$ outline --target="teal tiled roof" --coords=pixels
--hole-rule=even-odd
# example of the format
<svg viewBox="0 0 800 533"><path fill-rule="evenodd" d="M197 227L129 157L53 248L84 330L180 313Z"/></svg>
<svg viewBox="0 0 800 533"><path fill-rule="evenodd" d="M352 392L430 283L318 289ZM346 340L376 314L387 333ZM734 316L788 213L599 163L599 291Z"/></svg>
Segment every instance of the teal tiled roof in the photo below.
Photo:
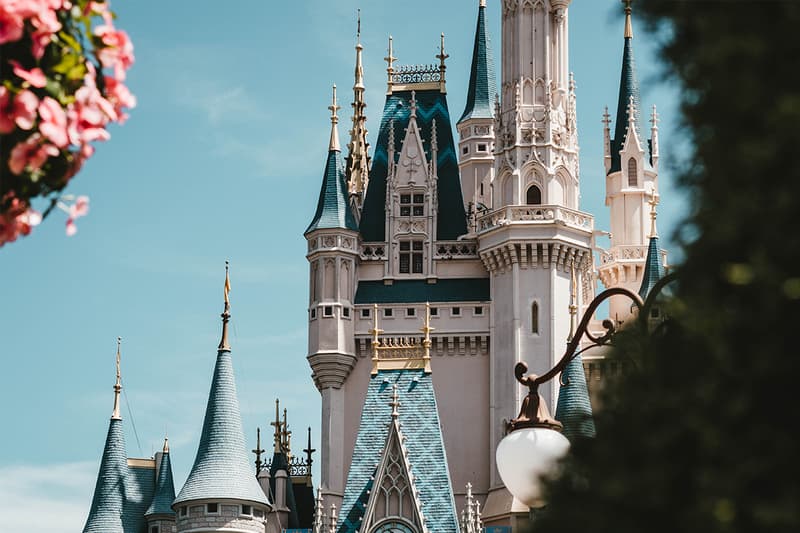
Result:
<svg viewBox="0 0 800 533"><path fill-rule="evenodd" d="M123 513L123 521L125 533L140 533L146 531L146 523L145 514L154 496L156 481L155 468L147 466L130 466L126 486L126 501Z"/></svg>
<svg viewBox="0 0 800 533"><path fill-rule="evenodd" d="M479 8L468 91L466 106L459 122L472 118L493 118L493 96L497 90L494 69L494 63L491 51L489 35L485 22L485 6L481 5Z"/></svg>
<svg viewBox="0 0 800 533"><path fill-rule="evenodd" d="M423 504L422 511L428 530L438 533L457 533L459 529L452 489L431 376L422 370L396 370L392 371L380 371L370 379L362 411L361 420L339 517L338 533L352 533L359 529L368 499L376 468L387 440L391 416L392 385L397 384L400 404L399 419L415 484Z"/></svg>
<svg viewBox="0 0 800 533"><path fill-rule="evenodd" d="M661 257L661 252L657 236L652 236L649 241L648 251L644 269L644 273L641 285L638 293L642 300L646 299L649 293L657 282L664 276L664 270Z"/></svg>
<svg viewBox="0 0 800 533"><path fill-rule="evenodd" d="M161 462L159 467L154 496L150 505L145 513L145 516L156 515L175 515L172 504L175 499L175 492L169 452L164 452L161 457Z"/></svg>
<svg viewBox="0 0 800 533"><path fill-rule="evenodd" d="M459 168L446 99L446 95L436 89L416 92L417 111L416 116L421 135L425 142L425 153L427 160L431 160L430 145L432 122L436 120L438 147L438 205L437 240L453 240L467 233L466 218L461 191ZM387 95L369 177L368 189L364 202L360 226L360 230L363 240L369 242L385 242L385 203L388 166L388 142L390 125L394 124L396 139L405 139L404 130L409 124L411 91L398 91ZM399 155L401 147L397 145L395 155Z"/></svg>
<svg viewBox="0 0 800 533"><path fill-rule="evenodd" d="M333 229L337 228L358 231L358 226L349 204L347 188L345 180L345 171L340 151L331 149L328 154L323 175L323 179L315 215L305 232L306 234L317 229Z"/></svg>
<svg viewBox="0 0 800 533"><path fill-rule="evenodd" d="M390 285L385 285L382 280L360 281L356 290L355 303L360 304L425 303L452 302L490 302L490 283L488 278L458 278L456 279L440 279L435 283L431 284L424 280L396 280Z"/></svg>
<svg viewBox="0 0 800 533"><path fill-rule="evenodd" d="M628 125L628 115L627 111L631 96L633 97L634 105L637 111L635 123L638 137L642 140L640 121L640 95L638 81L636 74L632 43L632 37L625 37L617 110L615 121L614 137L611 141L611 166L609 173L621 171L620 151L623 147Z"/></svg>
<svg viewBox="0 0 800 533"><path fill-rule="evenodd" d="M595 437L595 429L586 379L581 356L577 355L567 366L562 376L562 384L559 391L556 413L556 419L563 424L563 434L571 441L578 437Z"/></svg>
<svg viewBox="0 0 800 533"><path fill-rule="evenodd" d="M128 469L121 419L111 419L106 441L102 456L93 498L88 518L82 533L139 533L126 530L123 524L123 511L126 498L125 487Z"/></svg>
<svg viewBox="0 0 800 533"><path fill-rule="evenodd" d="M193 466L186 482L175 501L173 507L184 502L205 499L234 499L269 505L267 498L258 484L247 454L242 426L233 368L230 351L226 350L219 350L213 377L199 446Z"/></svg>

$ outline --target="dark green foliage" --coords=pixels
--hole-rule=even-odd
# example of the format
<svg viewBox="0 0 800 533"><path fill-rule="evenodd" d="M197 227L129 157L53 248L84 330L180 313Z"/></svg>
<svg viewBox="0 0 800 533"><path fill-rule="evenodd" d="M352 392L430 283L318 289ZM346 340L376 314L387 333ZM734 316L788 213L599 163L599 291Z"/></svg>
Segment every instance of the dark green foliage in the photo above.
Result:
<svg viewBox="0 0 800 533"><path fill-rule="evenodd" d="M681 243L686 257L673 288L672 325L649 337L632 330L619 335L615 357L633 361L624 377L605 388L604 410L596 415L597 439L575 443L564 477L551 488L548 508L536 520L535 532L757 532L800 531L800 461L798 401L798 343L795 337L800 323L800 89L798 73L800 2L688 2L641 0L635 6L666 39L661 52L667 70L682 87L682 120L693 151L680 179L692 196L693 212L687 223L694 240Z"/></svg>

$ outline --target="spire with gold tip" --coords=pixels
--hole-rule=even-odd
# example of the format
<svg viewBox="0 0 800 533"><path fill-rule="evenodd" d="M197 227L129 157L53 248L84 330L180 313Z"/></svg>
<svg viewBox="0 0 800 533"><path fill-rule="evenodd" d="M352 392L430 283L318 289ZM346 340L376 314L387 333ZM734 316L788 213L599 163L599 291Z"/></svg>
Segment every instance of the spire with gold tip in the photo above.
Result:
<svg viewBox="0 0 800 533"><path fill-rule="evenodd" d="M629 129L629 119L633 120L633 125L638 137L642 139L640 122L638 115L628 117L632 106L633 111L640 109L640 96L638 80L636 73L632 42L633 36L631 17L632 9L631 4L633 0L623 0L625 11L624 49L623 54L615 128L610 150L611 162L609 173L621 170L620 151L624 145L624 141Z"/></svg>
<svg viewBox="0 0 800 533"><path fill-rule="evenodd" d="M360 40L361 30L361 17L359 8L357 26L356 61L354 76L355 80L353 88L354 92L352 126L348 148L346 179L348 186L351 207L358 220L363 199L367 189L370 158L368 154L369 146L367 139L367 131L365 110L367 106L364 96L365 90L362 57L363 47Z"/></svg>
<svg viewBox="0 0 800 533"><path fill-rule="evenodd" d="M304 234L307 235L313 231L320 229L343 229L357 231L358 227L348 200L348 191L345 179L344 166L342 160L337 126L339 108L336 98L336 87L334 83L333 88L332 104L327 108L331 111L331 130L329 148L317 208L313 219Z"/></svg>

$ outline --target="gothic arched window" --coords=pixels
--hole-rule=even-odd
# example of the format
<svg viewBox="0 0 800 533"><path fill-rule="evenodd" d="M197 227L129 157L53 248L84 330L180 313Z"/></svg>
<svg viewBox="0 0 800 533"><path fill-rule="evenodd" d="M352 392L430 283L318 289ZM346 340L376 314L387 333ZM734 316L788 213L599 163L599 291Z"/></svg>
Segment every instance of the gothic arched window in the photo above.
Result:
<svg viewBox="0 0 800 533"><path fill-rule="evenodd" d="M538 205L542 203L542 198L541 191L538 186L533 185L528 188L526 195L526 205Z"/></svg>
<svg viewBox="0 0 800 533"><path fill-rule="evenodd" d="M637 164L635 158L630 158L628 162L628 185L631 187L637 187Z"/></svg>
<svg viewBox="0 0 800 533"><path fill-rule="evenodd" d="M535 334L539 334L539 309L538 302L533 302L531 305L531 333Z"/></svg>

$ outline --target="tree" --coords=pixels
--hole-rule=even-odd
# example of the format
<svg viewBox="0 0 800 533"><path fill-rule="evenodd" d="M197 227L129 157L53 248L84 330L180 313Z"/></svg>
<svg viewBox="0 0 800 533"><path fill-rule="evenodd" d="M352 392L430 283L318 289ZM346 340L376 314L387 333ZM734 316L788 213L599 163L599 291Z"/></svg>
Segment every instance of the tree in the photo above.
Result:
<svg viewBox="0 0 800 533"><path fill-rule="evenodd" d="M800 466L796 433L800 427L797 403L798 351L793 329L800 325L800 157L800 87L797 64L800 53L800 2L688 2L641 0L636 9L646 17L650 31L664 39L660 51L667 75L682 85L681 120L692 152L681 172L680 184L691 192L692 212L678 236L685 256L673 294L668 327L647 336L632 330L620 333L613 357L633 362L625 376L609 384L604 395L604 410L596 416L597 439L575 443L561 478L549 487L549 505L533 524L536 532L587 531L646 532L759 532L800 531Z"/></svg>

